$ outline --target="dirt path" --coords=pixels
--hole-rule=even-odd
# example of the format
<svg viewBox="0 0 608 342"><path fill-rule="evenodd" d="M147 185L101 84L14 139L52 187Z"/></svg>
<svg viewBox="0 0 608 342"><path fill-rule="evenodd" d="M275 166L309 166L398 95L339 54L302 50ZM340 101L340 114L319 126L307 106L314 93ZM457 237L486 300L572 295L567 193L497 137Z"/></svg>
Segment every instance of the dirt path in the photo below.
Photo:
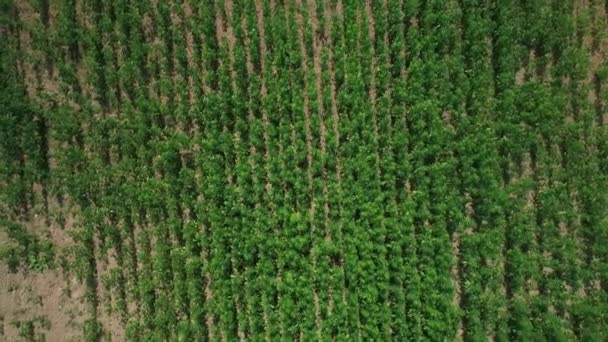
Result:
<svg viewBox="0 0 608 342"><path fill-rule="evenodd" d="M344 211L342 206L343 190L342 180L343 170L343 160L340 151L340 121L337 103L337 86L335 76L336 72L335 65L334 44L331 31L332 29L331 24L333 20L343 20L343 7L342 0L337 0L335 8L329 7L329 3L325 2L325 7L324 12L326 16L324 28L325 30L324 35L328 49L329 71L329 84L331 95L331 105L330 110L332 118L332 128L336 142L336 174L338 198L339 205L338 210L339 223L338 224L340 231L342 226L342 219L344 215ZM347 304L348 291L344 285L340 288L341 299L344 306ZM341 270L344 274L344 250L339 252L342 256L340 260Z"/></svg>
<svg viewBox="0 0 608 342"><path fill-rule="evenodd" d="M259 39L260 59L260 70L261 74L260 81L260 94L262 98L262 106L261 111L263 128L264 152L264 160L265 188L268 198L273 198L273 192L271 168L270 143L269 129L269 118L264 103L268 93L265 76L268 72L267 68L266 59L268 56L266 41L264 10L261 1L255 1L256 15L256 26ZM265 341L269 342L271 339L270 314L264 305L263 311L264 335ZM276 215L274 203L270 201L269 206L269 211L272 216ZM261 301L270 301L267 297Z"/></svg>
<svg viewBox="0 0 608 342"><path fill-rule="evenodd" d="M307 76L309 72L308 68L309 64L308 57L304 41L304 24L310 25L310 23L304 23L301 11L298 10L296 17L299 45L302 56L302 63L301 67L304 75L304 108L306 139L307 159L308 165L306 173L307 174L309 197L311 198L309 210L309 218L312 229L310 232L314 242L315 230L315 216L316 210L312 171L313 159L313 143L311 123L310 100L308 92L309 86ZM318 339L322 340L321 321L321 312L319 296L313 285L313 299L315 310L315 321ZM313 271L317 269L317 263L316 256L313 252L312 257L312 263ZM301 0L296 0L296 6L300 9L304 5ZM316 78L317 95L318 94L319 84L318 78ZM313 65L315 59L313 55ZM310 12L310 8L306 9Z"/></svg>
<svg viewBox="0 0 608 342"><path fill-rule="evenodd" d="M608 32L608 7L594 1L591 9L592 21L592 28L591 37L589 38L591 46L587 45L586 46L590 54L591 62L587 82L590 84L589 99L596 112L597 122L598 125L608 125L608 110L606 110L605 95L606 89L605 80L603 83L599 74L608 59L608 35L605 33Z"/></svg>
<svg viewBox="0 0 608 342"><path fill-rule="evenodd" d="M237 93L237 76L235 64L235 47L237 43L233 25L241 25L241 18L233 18L233 10L234 4L232 0L225 0L223 12L226 15L222 17L223 36L227 43L229 59L228 64L228 68L230 72L231 84L232 93ZM233 293L236 316L236 323L237 334L239 341L246 341L245 328L241 324L241 317L244 313L241 295L240 293ZM238 147L241 143L241 138L239 132L235 129L233 133L233 143ZM234 173L228 173L227 183L232 187L236 182ZM232 273L238 277L239 273L234 266L236 263L233 250L231 253L232 263ZM235 166L239 163L239 157L235 155ZM224 340L227 339L223 330L222 335ZM229 128L224 126L223 129L226 130ZM235 114L240 116L240 113Z"/></svg>
<svg viewBox="0 0 608 342"><path fill-rule="evenodd" d="M109 276L111 271L116 269L120 271L120 268L117 268L116 260L111 251L109 251L108 255L95 259L100 259L107 258L108 263L96 262L97 272L97 287L96 291L98 307L97 310L96 318L102 326L104 335L110 336L112 340L120 341L125 339L124 328L120 320L120 314L116 306L113 290L104 280Z"/></svg>
<svg viewBox="0 0 608 342"><path fill-rule="evenodd" d="M321 65L321 55L322 45L319 38L319 18L317 18L317 10L315 0L307 0L307 5L309 10L313 35L313 69L315 76L315 80L316 96L318 100L319 119L319 147L322 154L326 156L327 150L325 116L326 115L324 106L323 95L323 85ZM327 169L324 167L322 171L323 178L324 214L325 235L331 239L328 229L329 225L329 210L328 199L327 176Z"/></svg>
<svg viewBox="0 0 608 342"><path fill-rule="evenodd" d="M377 111L377 89L376 84L377 62L377 57L375 52L374 44L376 40L375 21L370 2L366 0L365 5L365 16L366 16L372 56L370 68L370 83L369 94L372 112L372 122L376 143L376 179L381 179L380 161L379 144L378 146L379 138L379 133Z"/></svg>
<svg viewBox="0 0 608 342"><path fill-rule="evenodd" d="M329 86L323 84L323 80L321 64L321 52L324 47L319 37L320 34L327 38L327 32L319 32L319 19L317 16L317 8L314 0L307 0L307 4L311 15L311 22L313 33L313 68L315 76L315 86L318 100L319 118L319 147L322 155L327 156L327 139L326 114L324 104L323 86ZM325 239L331 241L333 238L330 228L330 211L329 200L328 177L327 167L325 165L322 170L323 186L323 190L324 231ZM331 285L328 291L327 316L331 316L335 305L334 290Z"/></svg>
<svg viewBox="0 0 608 342"><path fill-rule="evenodd" d="M452 267L451 276L452 274L452 282L454 287L454 291L453 304L455 307L462 308L462 290L461 285L462 279L461 275L460 254L460 234L457 232L455 232L452 237L452 241L451 245L452 249L452 253L455 261ZM464 337L464 330L463 319L458 320L457 334L456 336L458 341L463 341Z"/></svg>
<svg viewBox="0 0 608 342"><path fill-rule="evenodd" d="M86 306L83 301L84 290L77 280L72 278L65 280L60 271L46 271L42 273L10 273L6 265L2 264L0 268L0 329L3 333L0 336L3 341L20 341L19 335L18 322L35 321L35 334L43 334L47 341L80 341L82 334L82 324L86 315Z"/></svg>
<svg viewBox="0 0 608 342"><path fill-rule="evenodd" d="M33 320L36 334L43 334L47 341L77 341L81 339L82 333L82 326L87 314L87 309L84 297L85 291L84 286L72 275L64 273L59 266L55 269L42 272L36 272L20 270L16 273L11 273L3 261L0 265L0 333L0 340L13 341L20 341L18 323ZM68 233L73 230L74 219L70 214L62 227L52 220L49 225L42 216L34 217L30 222L23 222L24 227L34 234L48 238L54 243L56 254L62 254L65 248L72 246L74 242ZM4 232L0 229L0 247L4 246L8 241ZM50 209L54 211L60 207L52 201Z"/></svg>
<svg viewBox="0 0 608 342"><path fill-rule="evenodd" d="M191 75L194 73L199 73L199 77L201 76L199 66L195 64L194 51L194 38L192 30L193 14L192 6L190 0L184 0L183 7L183 13L184 17L182 20L182 30L183 32L186 51L187 67L186 65L187 75L187 81L189 97L189 105L192 106L195 104L195 95L196 93L194 89L195 85L194 77Z"/></svg>

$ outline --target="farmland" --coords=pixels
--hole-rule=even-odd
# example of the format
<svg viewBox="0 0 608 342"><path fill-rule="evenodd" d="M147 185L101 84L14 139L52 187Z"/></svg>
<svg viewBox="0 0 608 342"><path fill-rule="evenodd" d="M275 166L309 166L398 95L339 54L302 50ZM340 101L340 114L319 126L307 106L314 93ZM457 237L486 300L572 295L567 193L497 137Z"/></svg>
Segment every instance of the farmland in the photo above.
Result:
<svg viewBox="0 0 608 342"><path fill-rule="evenodd" d="M480 1L476 0L33 0L0 0L0 331L0 340L265 341L374 341L484 341L603 341L608 339L608 2L597 0Z"/></svg>

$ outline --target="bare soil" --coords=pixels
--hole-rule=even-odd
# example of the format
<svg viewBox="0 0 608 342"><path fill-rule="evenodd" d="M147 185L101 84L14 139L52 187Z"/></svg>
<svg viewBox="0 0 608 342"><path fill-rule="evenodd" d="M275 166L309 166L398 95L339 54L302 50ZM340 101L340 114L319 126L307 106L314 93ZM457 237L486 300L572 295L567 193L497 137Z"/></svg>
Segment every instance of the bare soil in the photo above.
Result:
<svg viewBox="0 0 608 342"><path fill-rule="evenodd" d="M16 323L39 318L48 320L48 325L36 323L36 334L44 334L46 341L79 341L81 337L81 326L85 315L85 305L82 297L84 293L82 285L78 284L76 279L64 279L60 271L55 270L38 273L10 273L6 265L2 264L0 268L0 315L3 333L0 339L6 341L21 341Z"/></svg>
<svg viewBox="0 0 608 342"><path fill-rule="evenodd" d="M9 341L21 341L16 323L30 320L38 320L35 324L35 333L39 335L43 334L47 341L77 341L81 340L82 324L86 315L86 306L83 299L84 288L75 277L64 275L60 268L39 272L20 270L16 273L11 273L3 262L0 266L0 321L1 329L0 340ZM51 239L61 254L61 248L69 246L72 242L67 233L72 227L74 220L68 215L64 230L55 224L48 226L45 222L45 218L38 216L34 216L31 222L24 222L25 226L34 233ZM0 234L0 246L4 245L9 241L4 234ZM49 324L41 324L41 320L45 320Z"/></svg>

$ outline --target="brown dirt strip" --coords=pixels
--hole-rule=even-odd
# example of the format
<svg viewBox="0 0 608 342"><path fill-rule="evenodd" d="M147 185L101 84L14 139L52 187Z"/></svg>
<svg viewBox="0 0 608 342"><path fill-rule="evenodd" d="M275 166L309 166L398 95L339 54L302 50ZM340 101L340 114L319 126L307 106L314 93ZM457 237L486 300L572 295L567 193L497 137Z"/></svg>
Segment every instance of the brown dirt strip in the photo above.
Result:
<svg viewBox="0 0 608 342"><path fill-rule="evenodd" d="M504 226L502 234L503 240L498 252L498 260L494 262L500 272L499 276L501 279L499 287L495 292L506 300L501 305L499 309L502 316L500 317L507 317L508 309L507 288L506 259L506 232L505 232L507 225ZM494 45L497 43L490 32L486 36L486 46L488 53L486 60L487 65L491 66L489 73L490 73L492 82L491 87L491 97L496 99L496 88L495 84L497 77L495 68L493 67L495 58L495 50ZM492 327L489 338L493 340L496 338L496 334L502 322L498 322ZM554 70L553 66L552 59L549 59L546 75L551 75L550 71ZM461 318L459 325L462 327L463 323ZM459 258L455 258L457 264L459 262ZM461 290L460 283L458 290ZM490 16L489 20L493 20ZM463 329L459 328L459 332Z"/></svg>
<svg viewBox="0 0 608 342"><path fill-rule="evenodd" d="M233 0L225 0L224 5L225 5L224 12L227 16L222 18L223 22L224 32L224 37L227 41L228 45L229 64L229 68L231 76L231 84L233 93L237 87L236 84L236 77L234 53L235 49L236 39L232 26L234 22L232 17L233 11Z"/></svg>
<svg viewBox="0 0 608 342"><path fill-rule="evenodd" d="M455 307L462 308L462 293L461 284L462 278L460 274L460 234L457 232L455 232L452 237L452 253L456 262L453 264L451 273L452 277L452 281L454 288L453 304ZM458 323L457 334L456 336L458 341L462 341L464 338L464 331L463 320L459 318Z"/></svg>
<svg viewBox="0 0 608 342"><path fill-rule="evenodd" d="M213 297L213 293L210 286L211 282L211 277L208 271L209 265L209 253L208 248L203 247L201 250L202 269L205 270L202 274L204 289L203 288L204 302L209 303ZM205 203L205 198L201 189L204 181L204 177L200 169L197 168L195 176L196 187L198 190L197 203ZM207 328L207 338L212 341L214 336L211 332L215 331L215 323L212 315L207 312L205 314L205 324ZM207 236L209 230L206 224L200 224L201 234ZM200 152L200 145L196 144L194 150L195 156ZM195 134L200 137L198 131Z"/></svg>
<svg viewBox="0 0 608 342"><path fill-rule="evenodd" d="M377 58L375 53L374 42L376 41L375 22L370 2L366 0L365 5L365 15L367 19L369 38L371 42L371 54L372 56L370 70L371 70L370 77L370 85L369 94L372 112L372 123L376 140L376 178L381 180L380 159L380 154L378 150L379 132L378 126L377 109L376 105L377 101L376 75L377 67Z"/></svg>
<svg viewBox="0 0 608 342"><path fill-rule="evenodd" d="M31 28L35 26L39 20L38 15L35 10L30 4L24 1L15 1L17 24L17 46L18 59L16 62L17 67L22 77L28 96L33 97L38 94L38 89L45 84L36 65L36 58L32 44L32 35Z"/></svg>
<svg viewBox="0 0 608 342"><path fill-rule="evenodd" d="M589 94L589 100L596 111L598 125L604 125L608 124L608 113L604 107L605 106L602 92L605 92L604 86L601 82L598 74L608 59L608 29L607 12L608 8L597 1L592 1L591 8L592 21L591 44L590 50L588 49L591 63L587 83L591 84Z"/></svg>
<svg viewBox="0 0 608 342"><path fill-rule="evenodd" d="M246 309L246 306L241 303L242 298L242 294L238 293L234 294L234 298L237 315L237 333L240 341L246 341L246 336L244 330L240 323L238 317L242 316ZM235 131L233 135L234 143L237 148L242 143L239 131ZM232 272L233 274L238 275L239 272L236 270L235 266L238 262L231 256ZM235 153L235 165L239 165L242 161L239 155ZM239 205L243 206L243 200L242 196L238 199ZM234 186L231 180L229 180L229 184ZM245 310L244 311L243 306L245 306ZM239 192L241 190L236 190Z"/></svg>
<svg viewBox="0 0 608 342"><path fill-rule="evenodd" d="M608 23L608 4L595 0L579 0L574 3L575 15L581 16L590 17L590 23L582 33L583 47L589 59L589 66L586 79L579 86L588 89L588 100L596 114L596 119L592 124L594 128L608 124L608 113L603 102L605 98L606 90L599 77L601 70L605 65L608 58L608 37L607 33ZM594 292L601 291L601 280L595 275L590 279L584 280L584 284L576 293L581 299L594 297ZM581 251L589 261L580 260L580 267L593 268L597 258L588 247L588 243L584 237L580 235L576 241ZM576 227L582 227L581 223L584 209L581 207L579 194L575 191L571 194L573 208L577 215L574 223ZM583 137L583 141L587 145L587 152L591 154L597 153L597 146L592 141L593 137Z"/></svg>
<svg viewBox="0 0 608 342"><path fill-rule="evenodd" d="M233 18L233 0L226 0L224 3L224 12L226 16L221 18L224 29L224 37L228 44L229 64L232 92L236 92L237 86L236 82L237 76L236 76L234 55L236 39L233 29L234 24L240 25L240 18ZM233 297L236 309L236 317L237 334L240 341L245 341L245 333L243 328L240 323L239 317L241 316L243 311L240 295L236 292ZM233 134L233 140L236 145L240 144L240 138L239 133L235 131ZM233 175L229 175L227 179L228 184L232 186L234 182ZM231 263L232 265L232 273L234 274L238 273L234 267L236 263L234 258ZM226 339L225 332L222 332L224 341ZM227 126L222 128L227 131ZM238 155L237 158L236 162L238 162Z"/></svg>
<svg viewBox="0 0 608 342"><path fill-rule="evenodd" d="M116 258L113 250L108 250L106 255L95 256L97 260L106 260L101 262L96 262L98 282L97 283L97 293L99 309L97 311L97 319L103 326L104 333L110 334L112 340L124 340L124 329L120 321L120 316L118 312L114 312L115 307L113 301L113 295L112 290L104 280L113 269L118 269L117 267Z"/></svg>
<svg viewBox="0 0 608 342"><path fill-rule="evenodd" d="M259 37L260 59L261 85L260 94L263 100L267 97L267 92L266 79L263 77L266 73L267 68L266 61L268 54L265 36L264 12L262 4L260 1L255 1L256 13L256 20L257 32ZM264 156L264 165L263 165L266 177L265 182L265 189L270 198L272 198L273 187L270 180L272 176L271 176L269 143L270 139L269 132L269 120L267 112L263 106L261 110L262 116L264 144L265 149ZM263 317L265 334L264 338L268 342L272 339L269 334L270 330L269 326L269 317L270 313L265 309L263 311ZM269 203L271 215L274 215L275 211L274 203ZM274 7L274 2L271 0L271 6ZM277 280L280 281L280 273Z"/></svg>
<svg viewBox="0 0 608 342"><path fill-rule="evenodd" d="M334 133L338 142L340 141L339 124L339 115L337 107L337 87L335 79L335 57L333 53L333 48L329 48L330 72L330 80L332 92L332 105L331 110L333 118L333 127ZM339 185L339 189L342 190L342 183L343 163L338 152L337 169L337 177ZM343 7L342 0L337 0L336 6L333 20L338 20L334 17L343 18ZM331 33L327 33L328 41L328 46L333 47L333 42L331 37ZM329 29L329 25L325 26ZM341 211L341 217L342 215L342 209Z"/></svg>
<svg viewBox="0 0 608 342"><path fill-rule="evenodd" d="M278 321L280 336L285 336L285 325L281 318L279 313L279 317ZM276 284L282 284L282 268L278 268L276 278ZM270 0L270 13L275 13L277 4L275 0ZM278 145L278 155L283 155L285 147L280 142ZM285 182L281 182L281 189L278 191L284 195L287 190L286 189ZM277 303L281 303L282 299L281 291L277 291ZM282 169L286 168L284 161L280 160L280 168ZM295 140L295 132L292 128L292 135L291 137L292 141ZM277 70L275 66L273 66L273 74L277 74ZM299 337L302 339L302 336Z"/></svg>
<svg viewBox="0 0 608 342"><path fill-rule="evenodd" d="M194 80L192 74L194 72L200 72L200 71L197 65L194 65L194 39L193 32L190 30L192 21L193 21L192 6L189 0L184 0L183 7L183 11L184 15L182 29L184 35L184 39L186 47L187 64L188 64L187 68L188 72L187 78L187 82L189 90L189 102L190 106L194 105L195 101L194 96Z"/></svg>
<svg viewBox="0 0 608 342"><path fill-rule="evenodd" d="M317 18L316 5L315 0L306 0L310 15L313 34L313 68L315 76L315 84L318 102L319 116L320 117L319 124L320 141L319 142L320 149L322 154L326 155L327 148L326 143L325 110L323 100L323 91L321 63L321 55L322 45L319 39L319 18ZM324 218L325 234L328 239L332 239L328 229L329 225L329 212L327 180L327 169L323 168L322 173L324 182L323 185L324 207Z"/></svg>
<svg viewBox="0 0 608 342"><path fill-rule="evenodd" d="M337 20L343 20L343 7L342 0L337 0L335 8L329 7L329 3L325 2L325 8L324 13L330 18L324 23L325 30L324 34L327 41L329 62L329 68L331 96L331 102L332 128L338 144L336 154L336 177L338 185L339 211L340 227L342 223L343 211L342 203L343 193L342 179L343 169L343 161L340 152L339 145L340 141L339 122L339 115L337 107L337 85L335 79L335 66L334 43L332 38L330 21ZM341 287L341 296L342 302L346 305L347 301L348 291L345 287ZM344 260L342 256L339 264L344 265ZM343 273L344 271L343 266L341 266Z"/></svg>
<svg viewBox="0 0 608 342"><path fill-rule="evenodd" d="M266 98L267 92L266 80L263 76L266 71L266 64L267 48L265 38L265 33L264 16L262 4L258 1L255 0L257 24L257 30L260 40L260 68L262 77L261 78L261 87L260 92L262 99ZM266 163L264 165L267 177L266 182L266 189L271 195L272 191L272 185L270 181L270 169L269 162L270 158L269 151L269 123L268 114L264 108L262 108L262 120L264 128L265 156Z"/></svg>
<svg viewBox="0 0 608 342"><path fill-rule="evenodd" d="M62 102L66 101L64 94L62 94L59 86L59 82L54 71L54 65L48 63L49 59L47 51L34 49L32 45L32 36L37 28L47 31L55 30L55 21L57 9L54 2L48 3L49 16L47 26L44 26L41 21L40 14L31 4L26 1L15 1L16 10L15 17L18 18L18 29L17 33L18 45L18 59L16 63L19 71L23 78L27 93L32 97L39 98L42 93L48 93L51 98L58 99ZM46 65L43 71L42 65Z"/></svg>
<svg viewBox="0 0 608 342"><path fill-rule="evenodd" d="M312 172L313 155L310 104L310 100L308 94L308 57L305 46L304 39L304 26L302 14L298 9L296 16L296 21L300 51L302 55L302 63L301 67L304 75L304 90L303 94L304 102L305 126L306 136L307 160L308 164L307 170L308 188L310 198L314 197L314 192ZM321 327L321 312L319 298L317 291L313 285L313 299L315 310L315 320L318 340L322 340ZM311 199L309 210L309 219L314 230L314 219L316 210L315 201ZM317 267L316 257L313 253L312 260L312 266L316 271ZM301 0L296 0L296 7L301 9L303 5ZM314 236L314 231L310 233Z"/></svg>
<svg viewBox="0 0 608 342"><path fill-rule="evenodd" d="M319 38L319 34L326 34L319 31L319 19L317 16L317 10L315 0L307 0L307 4L310 12L312 29L314 33L313 40L313 68L315 75L315 83L318 101L319 117L320 150L323 155L327 155L327 145L326 141L327 129L325 123L326 115L324 106L322 74L321 65L321 56L322 44ZM328 182L327 168L323 167L322 173L323 181L323 203L324 217L325 239L331 242L332 236L329 228L330 224L330 217ZM327 311L329 317L333 310L335 303L333 292L334 290L331 286L328 290L328 297L329 299Z"/></svg>
<svg viewBox="0 0 608 342"><path fill-rule="evenodd" d="M247 74L251 77L255 75L254 65L251 60L251 40L249 36L249 32L246 17L242 15L240 24L242 30L244 34L244 40L246 59L246 68ZM249 150L248 163L250 168L254 173L257 166L254 157L257 152L256 147L250 144L249 143L248 152ZM249 107L248 114L248 121L253 122L254 118L254 114ZM263 314L264 324L267 325L267 314L264 312ZM254 203L255 210L259 210L261 203ZM248 283L245 278L245 287L253 286ZM261 43L259 44L266 44L263 42L263 34L260 39ZM256 23L256 28L258 28L260 23L258 20ZM247 311L252 309L247 305ZM250 317L250 324L253 325L252 320ZM263 60L263 55L261 55L260 59ZM262 84L262 87L265 87L265 84ZM264 92L263 96L267 95ZM256 1L256 6L258 5ZM256 10L257 13L257 7Z"/></svg>
<svg viewBox="0 0 608 342"><path fill-rule="evenodd" d="M222 341L226 341L226 337L224 332L218 331L220 329L216 324L214 314L207 312L206 322L209 340L216 340L221 339ZM223 10L219 8L217 1L214 1L215 21L215 33L218 44L222 44L225 30L224 29L224 23L222 19L222 14ZM206 270L205 275L206 280L205 293L205 300L207 304L214 300L215 295L212 287L213 279L210 273ZM203 83L204 93L208 94L213 91L204 79ZM203 251L206 265L209 265L209 258L208 251ZM209 227L204 227L207 232ZM201 15L206 15L205 13L201 13ZM207 70L204 70L205 73Z"/></svg>
<svg viewBox="0 0 608 342"><path fill-rule="evenodd" d="M43 108L51 107L55 98L59 98L59 94L55 94L47 97L40 94L48 95L49 90L59 93L57 82L51 82L50 77L43 79L46 72L39 67L47 56L45 51L37 51L32 49L32 46L26 46L31 43L31 39L27 38L23 41L22 37L27 36L31 37L34 33L30 30L25 33L20 28L17 40L19 38L19 51L15 52L18 59L15 63L23 67L22 74L26 94L32 98L36 98L38 104ZM30 199L32 212L34 213L34 219L36 219L37 207L42 203L45 217L48 222L49 216L49 205L48 182L40 182L34 181L31 188L32 195ZM30 7L20 8L25 5L17 3L16 6L18 12L17 17L18 24L29 28L35 25L39 25L37 16ZM43 118L45 125L44 132L46 135L46 151L41 151L45 160L46 166L50 169L51 165L50 154L50 147L52 143L52 139L49 135L49 119ZM35 74L31 77L27 77L28 69ZM28 85L28 79L35 83L29 84Z"/></svg>
<svg viewBox="0 0 608 342"><path fill-rule="evenodd" d="M456 230L451 237L451 248L454 262L453 263L451 271L451 278L454 289L454 292L452 302L454 306L460 309L463 308L463 299L462 292L464 285L464 281L462 273L461 244L461 236L463 233L467 235L468 229L463 232ZM463 315L459 315L457 319L458 321L455 339L458 341L463 341L465 336L465 324ZM441 115L445 123L450 129L454 129L452 114L448 111L446 111ZM409 179L406 184L406 192L411 199L412 193L412 186ZM469 208L470 202L465 205L465 215L470 212ZM450 6L459 6L459 4L451 1ZM462 28L459 28L459 37L462 37Z"/></svg>

